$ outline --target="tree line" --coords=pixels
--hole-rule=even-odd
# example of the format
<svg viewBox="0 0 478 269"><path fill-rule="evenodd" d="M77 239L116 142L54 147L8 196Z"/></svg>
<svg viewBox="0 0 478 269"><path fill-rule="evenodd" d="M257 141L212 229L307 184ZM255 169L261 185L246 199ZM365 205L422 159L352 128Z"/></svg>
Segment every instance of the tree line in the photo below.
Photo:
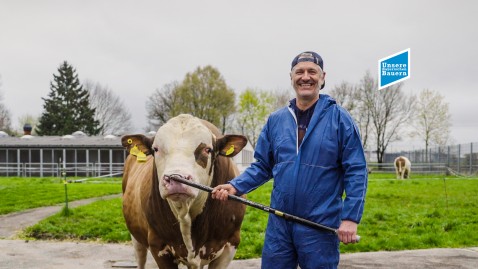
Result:
<svg viewBox="0 0 478 269"><path fill-rule="evenodd" d="M344 82L332 89L331 94L341 105L349 111L359 127L364 148L372 148L375 153L379 163L383 162L384 153L392 142L401 140L405 137L418 137L423 143L427 152L430 144L445 146L450 140L451 117L448 105L439 93L425 88L417 95L406 95L403 90L403 83L397 83L379 91L376 80L371 76L370 72L366 72L360 81L355 84Z"/></svg>
<svg viewBox="0 0 478 269"><path fill-rule="evenodd" d="M440 94L428 89L422 90L418 96L407 96L403 91L403 83L398 83L378 92L377 80L367 71L358 83L343 82L333 87L329 94L352 115L358 125L364 148L375 151L379 162L383 161L384 153L391 143L409 136L419 137L424 143L426 150L431 144L444 145L449 142L450 115L448 105ZM293 90L284 90L270 91L248 88L237 96L234 90L229 87L218 70L212 66L196 67L193 72L187 73L182 81L175 81L165 84L162 88L154 90L146 103L148 125L145 129L156 129L171 118L182 113L188 113L213 123L224 133L244 133L254 148L261 130L269 114L277 109L286 105L293 96ZM75 69L66 60L59 67L50 84L50 91L47 97L42 98L44 102L42 115L37 118L30 115L23 116L20 121L34 125L37 135L67 135L79 130L89 135L110 134L123 135L132 129L131 115L121 99L111 89L88 80L81 84ZM0 96L0 129L12 133L10 114Z"/></svg>

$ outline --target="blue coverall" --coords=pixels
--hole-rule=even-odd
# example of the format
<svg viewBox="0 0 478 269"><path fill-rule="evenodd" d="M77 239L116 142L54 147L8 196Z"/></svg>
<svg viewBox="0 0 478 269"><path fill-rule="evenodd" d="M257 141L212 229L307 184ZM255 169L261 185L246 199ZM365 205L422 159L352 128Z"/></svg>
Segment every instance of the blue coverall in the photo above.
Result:
<svg viewBox="0 0 478 269"><path fill-rule="evenodd" d="M275 209L331 227L338 228L342 220L349 220L359 223L363 212L368 176L365 157L358 129L349 113L341 107L329 95L321 94L300 147L297 146L297 120L295 114L290 107L285 107L271 114L259 137L254 154L256 161L239 176L229 182L236 188L238 195L248 193L274 177L271 197L271 207ZM330 232L317 230L270 214L267 227L262 256L262 268L296 268L298 263L302 269L315 268L337 268L339 260L339 241L337 236ZM347 196L343 201L344 189Z"/></svg>

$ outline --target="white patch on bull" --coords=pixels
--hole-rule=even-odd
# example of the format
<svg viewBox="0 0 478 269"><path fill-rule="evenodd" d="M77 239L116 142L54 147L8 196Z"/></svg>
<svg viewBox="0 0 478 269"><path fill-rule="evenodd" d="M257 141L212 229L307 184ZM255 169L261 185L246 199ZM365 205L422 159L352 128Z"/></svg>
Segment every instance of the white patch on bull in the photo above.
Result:
<svg viewBox="0 0 478 269"><path fill-rule="evenodd" d="M157 255L159 256L157 257L161 257L165 255L170 255L168 254L173 253L174 255L174 251L172 247L168 245L166 245L163 249L159 251Z"/></svg>
<svg viewBox="0 0 478 269"><path fill-rule="evenodd" d="M214 253L211 253L213 257L213 258L210 259L213 260L209 263L209 267L207 268L227 268L230 263L235 255L237 249L232 245L228 242L221 249Z"/></svg>

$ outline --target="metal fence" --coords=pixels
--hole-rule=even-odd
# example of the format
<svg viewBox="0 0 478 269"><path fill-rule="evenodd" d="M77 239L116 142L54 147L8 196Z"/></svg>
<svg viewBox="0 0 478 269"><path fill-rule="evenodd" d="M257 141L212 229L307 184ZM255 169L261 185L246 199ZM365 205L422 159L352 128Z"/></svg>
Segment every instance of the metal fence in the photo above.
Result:
<svg viewBox="0 0 478 269"><path fill-rule="evenodd" d="M384 154L384 164L369 164L370 167L374 167L378 170L387 171L394 171L393 164L395 158L399 156L405 156L412 162L412 171L420 173L443 173L461 175L478 175L478 143L470 143L441 147L433 147L426 150L403 151Z"/></svg>
<svg viewBox="0 0 478 269"><path fill-rule="evenodd" d="M0 176L32 177L32 176L41 177L47 176L58 177L62 176L63 164L55 163L2 163L0 166ZM65 163L64 168L67 176L72 177L95 177L115 174L123 172L124 163Z"/></svg>

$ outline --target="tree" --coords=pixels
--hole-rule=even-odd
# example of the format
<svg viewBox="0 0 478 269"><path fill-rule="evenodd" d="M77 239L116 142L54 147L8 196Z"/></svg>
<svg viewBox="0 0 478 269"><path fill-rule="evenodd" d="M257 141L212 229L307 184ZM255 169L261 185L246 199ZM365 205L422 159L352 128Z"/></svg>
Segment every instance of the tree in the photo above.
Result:
<svg viewBox="0 0 478 269"><path fill-rule="evenodd" d="M359 100L356 99L356 94L357 91L355 86L347 82L343 81L342 83L338 85L333 87L331 91L330 96L334 98L337 102L337 103L343 107L352 114L355 110L358 105Z"/></svg>
<svg viewBox="0 0 478 269"><path fill-rule="evenodd" d="M425 152L427 152L431 142L441 146L445 146L449 139L451 122L451 116L449 112L449 108L448 103L444 102L444 97L438 93L428 89L425 89L420 92L419 97L415 105L415 112L413 125L415 130L412 135L420 137L425 142Z"/></svg>
<svg viewBox="0 0 478 269"><path fill-rule="evenodd" d="M372 125L372 111L368 108L372 107L374 94L377 94L377 84L376 80L372 77L369 71L367 71L356 88L354 96L358 101L357 104L354 108L354 112L353 114L357 121L360 131L363 147L366 148L369 146L369 139L371 138L373 130Z"/></svg>
<svg viewBox="0 0 478 269"><path fill-rule="evenodd" d="M176 92L175 92L178 87L179 83L175 81L165 85L160 89L156 89L152 96L148 100L146 104L146 111L147 109L149 123L153 128L158 129L162 124L166 123L169 119L173 117L173 106L177 101Z"/></svg>
<svg viewBox="0 0 478 269"><path fill-rule="evenodd" d="M370 98L376 89L376 84L373 78L371 77L370 72L367 72L358 84L354 85L344 81L340 85L336 86L332 89L331 96L343 107L351 114L359 128L363 147L366 148L370 145L368 144L371 134L371 123Z"/></svg>
<svg viewBox="0 0 478 269"><path fill-rule="evenodd" d="M161 124L173 117L183 113L187 113L208 121L219 127L224 133L228 127L229 122L228 118L235 112L235 94L233 90L228 87L218 70L211 66L207 66L203 68L199 67L192 73L188 73L185 78L180 84L172 83L167 85L160 90L156 91L147 103L148 117L151 123Z"/></svg>
<svg viewBox="0 0 478 269"><path fill-rule="evenodd" d="M355 86L345 82L334 88L331 94L342 106L348 110L356 122L360 130L363 147L367 148L371 141L375 141L376 152L378 162L382 164L385 151L390 143L401 139L401 129L405 123L409 121L414 101L412 96L406 97L402 90L403 84L401 83L393 85L381 91L377 91L377 81L371 76L370 72L367 71L359 83Z"/></svg>
<svg viewBox="0 0 478 269"><path fill-rule="evenodd" d="M11 129L11 117L10 112L6 106L2 103L0 103L0 130L7 132L5 133L11 134L12 130Z"/></svg>
<svg viewBox="0 0 478 269"><path fill-rule="evenodd" d="M413 104L413 96L406 97L402 90L403 83L399 83L378 91L376 90L366 96L367 100L365 104L368 108L370 112L370 117L375 137L376 147L377 161L382 164L384 154L390 142L393 142L401 139L400 133L400 129L405 123L409 122Z"/></svg>
<svg viewBox="0 0 478 269"><path fill-rule="evenodd" d="M241 133L246 136L253 147L255 148L259 135L267 119L267 117L275 108L275 99L273 94L269 92L250 89L246 89L239 97L237 124Z"/></svg>
<svg viewBox="0 0 478 269"><path fill-rule="evenodd" d="M94 120L95 109L90 108L89 98L89 94L80 84L76 71L71 65L64 61L58 69L58 75L53 74L55 80L50 83L50 92L47 98L42 98L44 101L44 110L40 118L39 123L36 128L36 132L40 135L63 135L70 134L76 131L81 131L89 135L96 135L100 133L101 129L98 120Z"/></svg>
<svg viewBox="0 0 478 269"><path fill-rule="evenodd" d="M288 106L291 99L295 97L294 95L294 91L292 91L289 89L283 89L281 90L269 91L269 93L272 97L273 101L272 102L271 112L275 111L285 106Z"/></svg>
<svg viewBox="0 0 478 269"><path fill-rule="evenodd" d="M103 135L110 134L121 135L126 133L132 129L131 114L127 111L126 107L120 98L113 91L106 87L104 87L98 83L94 84L92 81L87 81L83 84L85 89L89 92L89 98L90 108L95 109L94 119L97 120L102 127L100 133Z"/></svg>
<svg viewBox="0 0 478 269"><path fill-rule="evenodd" d="M12 134L11 125L11 117L10 112L6 106L3 102L3 96L0 91L0 131L4 131L9 134ZM0 79L0 89L2 85ZM0 78L1 80L1 76Z"/></svg>

